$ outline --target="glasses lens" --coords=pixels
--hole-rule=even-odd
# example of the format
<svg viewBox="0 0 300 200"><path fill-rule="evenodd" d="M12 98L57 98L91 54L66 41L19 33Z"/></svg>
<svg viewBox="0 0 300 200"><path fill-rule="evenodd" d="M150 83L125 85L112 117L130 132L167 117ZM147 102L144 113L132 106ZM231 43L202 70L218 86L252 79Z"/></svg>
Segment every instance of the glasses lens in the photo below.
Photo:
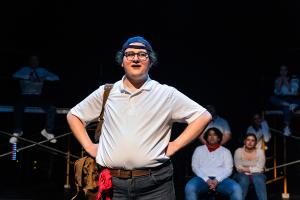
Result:
<svg viewBox="0 0 300 200"><path fill-rule="evenodd" d="M131 52L125 52L125 54L124 54L127 60L130 61L134 60L136 54L138 58L140 61L145 61L148 57L148 56L147 52L137 52L139 53Z"/></svg>
<svg viewBox="0 0 300 200"><path fill-rule="evenodd" d="M138 53L137 53L139 60L144 61L148 58L148 54L145 52L140 52Z"/></svg>
<svg viewBox="0 0 300 200"><path fill-rule="evenodd" d="M135 53L133 52L125 52L125 58L126 56L127 60L132 61L134 59Z"/></svg>

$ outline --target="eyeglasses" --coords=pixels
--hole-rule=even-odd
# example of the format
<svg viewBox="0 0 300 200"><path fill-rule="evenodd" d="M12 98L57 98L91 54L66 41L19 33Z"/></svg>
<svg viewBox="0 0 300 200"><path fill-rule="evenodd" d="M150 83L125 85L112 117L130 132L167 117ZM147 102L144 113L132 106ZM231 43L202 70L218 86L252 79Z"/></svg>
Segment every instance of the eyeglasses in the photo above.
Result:
<svg viewBox="0 0 300 200"><path fill-rule="evenodd" d="M125 52L124 55L128 61L130 61L134 60L134 59L137 54L138 59L141 61L146 61L148 58L149 57L147 52L140 52L136 53L131 51L127 52Z"/></svg>

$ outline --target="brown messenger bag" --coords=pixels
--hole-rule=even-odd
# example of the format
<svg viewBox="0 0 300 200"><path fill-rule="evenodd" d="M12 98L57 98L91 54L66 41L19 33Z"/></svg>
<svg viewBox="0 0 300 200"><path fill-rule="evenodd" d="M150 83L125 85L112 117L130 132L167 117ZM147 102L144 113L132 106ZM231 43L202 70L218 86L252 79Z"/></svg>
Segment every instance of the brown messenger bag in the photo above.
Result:
<svg viewBox="0 0 300 200"><path fill-rule="evenodd" d="M77 189L77 193L76 194L71 200L95 200L98 192L98 181L99 175L101 170L97 164L94 158L89 155L87 155L75 161L74 167L75 179L75 184ZM99 116L98 121L97 127L95 131L95 141L98 142L101 134L101 130L104 119L103 120L104 108L110 92L113 86L113 84L106 84L104 90L103 100L101 112Z"/></svg>

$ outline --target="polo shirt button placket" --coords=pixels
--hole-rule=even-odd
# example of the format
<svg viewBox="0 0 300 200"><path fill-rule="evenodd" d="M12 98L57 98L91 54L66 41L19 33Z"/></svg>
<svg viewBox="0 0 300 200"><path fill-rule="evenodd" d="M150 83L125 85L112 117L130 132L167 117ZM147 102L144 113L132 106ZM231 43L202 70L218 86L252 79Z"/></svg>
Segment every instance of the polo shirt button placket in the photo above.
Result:
<svg viewBox="0 0 300 200"><path fill-rule="evenodd" d="M133 109L132 100L133 102L132 96L129 96L128 102L129 100L129 106L128 113L129 115L133 115L134 113L134 107Z"/></svg>

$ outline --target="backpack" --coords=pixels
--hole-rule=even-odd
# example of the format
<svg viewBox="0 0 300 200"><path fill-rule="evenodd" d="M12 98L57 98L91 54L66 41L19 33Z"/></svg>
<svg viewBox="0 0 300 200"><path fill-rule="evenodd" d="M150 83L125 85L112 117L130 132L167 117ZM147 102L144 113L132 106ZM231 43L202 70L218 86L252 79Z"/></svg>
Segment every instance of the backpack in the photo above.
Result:
<svg viewBox="0 0 300 200"><path fill-rule="evenodd" d="M87 155L75 161L74 167L75 179L75 183L77 191L76 195L70 200L95 200L98 192L98 180L101 170L95 159L89 155ZM98 142L101 134L101 130L104 119L103 118L104 111L104 107L110 92L113 86L113 84L106 84L104 90L103 100L101 112L99 116L98 121L97 127L95 133L95 141Z"/></svg>

